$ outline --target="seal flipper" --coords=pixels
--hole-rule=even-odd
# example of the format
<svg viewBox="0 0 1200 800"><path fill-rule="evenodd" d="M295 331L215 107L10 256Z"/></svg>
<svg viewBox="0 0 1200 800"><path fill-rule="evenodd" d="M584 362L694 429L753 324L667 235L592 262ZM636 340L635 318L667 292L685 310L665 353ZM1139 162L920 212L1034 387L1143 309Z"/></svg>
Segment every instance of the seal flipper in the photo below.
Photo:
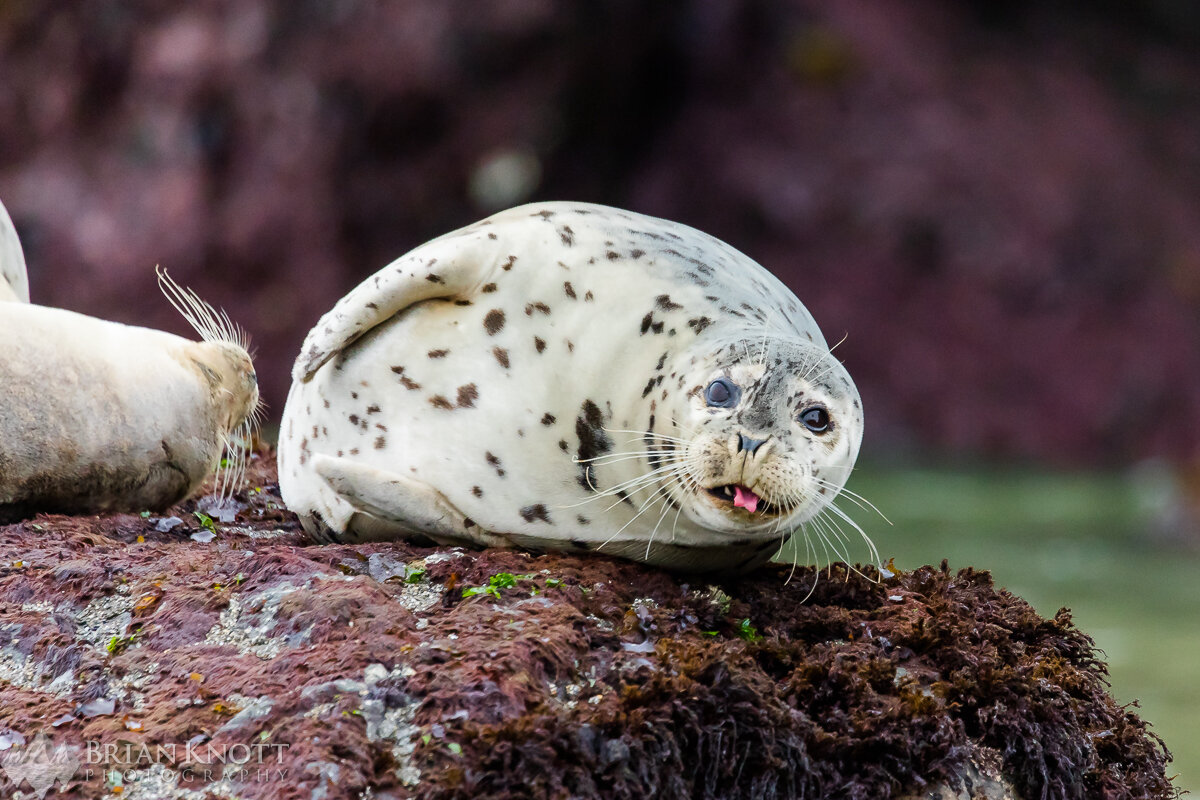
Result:
<svg viewBox="0 0 1200 800"><path fill-rule="evenodd" d="M2 203L0 203L0 302L6 301L29 302L29 296L26 266L20 242L14 225Z"/></svg>
<svg viewBox="0 0 1200 800"><path fill-rule="evenodd" d="M293 381L307 382L324 363L372 329L408 307L425 300L473 294L499 266L503 255L497 240L488 239L486 227L473 226L455 231L433 240L400 257L355 287L322 317L306 338L292 371Z"/></svg>
<svg viewBox="0 0 1200 800"><path fill-rule="evenodd" d="M314 471L336 495L355 510L347 522L347 530L341 532L343 540L387 540L408 538L416 534L425 536L441 544L467 544L475 546L510 546L507 541L485 532L465 518L442 494L426 484L392 472L372 467L348 459L316 454L311 457Z"/></svg>

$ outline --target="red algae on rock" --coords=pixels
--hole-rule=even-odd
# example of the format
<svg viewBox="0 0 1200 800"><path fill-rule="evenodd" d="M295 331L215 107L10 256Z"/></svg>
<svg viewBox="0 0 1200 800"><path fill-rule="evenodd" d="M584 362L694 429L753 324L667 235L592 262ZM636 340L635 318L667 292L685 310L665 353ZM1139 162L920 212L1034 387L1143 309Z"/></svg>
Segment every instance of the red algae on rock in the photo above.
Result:
<svg viewBox="0 0 1200 800"><path fill-rule="evenodd" d="M1166 798L1178 795L1164 775L1167 750L1132 711L1113 702L1092 642L1062 612L1047 620L978 571L927 567L876 582L836 564L830 571L772 568L730 581L697 580L598 556L535 555L512 550L443 550L402 543L315 547L278 499L272 457L264 453L255 462L237 514L204 543L195 500L160 516L40 517L0 529L0 622L8 640L0 655L0 740L15 754L41 734L81 764L58 796L302 798L876 798L885 797Z"/></svg>

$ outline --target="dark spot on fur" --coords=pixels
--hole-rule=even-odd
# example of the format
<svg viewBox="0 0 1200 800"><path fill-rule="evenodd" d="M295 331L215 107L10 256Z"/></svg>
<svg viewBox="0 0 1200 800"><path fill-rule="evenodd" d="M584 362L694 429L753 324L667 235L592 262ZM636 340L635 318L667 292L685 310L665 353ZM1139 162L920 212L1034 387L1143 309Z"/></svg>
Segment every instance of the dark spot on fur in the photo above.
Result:
<svg viewBox="0 0 1200 800"><path fill-rule="evenodd" d="M443 358L451 352L447 349L428 350L427 356L431 359L436 359Z"/></svg>
<svg viewBox="0 0 1200 800"><path fill-rule="evenodd" d="M701 317L689 320L687 324L698 334L712 324L712 320L706 316Z"/></svg>
<svg viewBox="0 0 1200 800"><path fill-rule="evenodd" d="M444 284L444 281L442 277L433 273L431 273L426 276L426 280L432 283L439 284Z"/></svg>
<svg viewBox="0 0 1200 800"><path fill-rule="evenodd" d="M375 404L371 404L373 405L368 406L366 410L367 414L379 413L381 409L379 405Z"/></svg>
<svg viewBox="0 0 1200 800"><path fill-rule="evenodd" d="M501 265L502 270L506 271L510 271L517 259L517 256L513 255L510 255L505 263Z"/></svg>
<svg viewBox="0 0 1200 800"><path fill-rule="evenodd" d="M545 504L537 504L521 508L519 513L526 522L540 521L546 523L552 523Z"/></svg>
<svg viewBox="0 0 1200 800"><path fill-rule="evenodd" d="M542 353L546 346L546 342L539 337L535 336L534 339L535 348L538 353Z"/></svg>
<svg viewBox="0 0 1200 800"><path fill-rule="evenodd" d="M474 407L474 401L480 396L475 384L471 383L459 387L457 391L457 405L461 408L470 408Z"/></svg>
<svg viewBox="0 0 1200 800"><path fill-rule="evenodd" d="M378 310L378 305L372 302L366 303L366 307L371 309L374 310Z"/></svg>
<svg viewBox="0 0 1200 800"><path fill-rule="evenodd" d="M552 425L556 422L556 418L554 415L547 412L541 419L541 424L548 426Z"/></svg>
<svg viewBox="0 0 1200 800"><path fill-rule="evenodd" d="M404 387L409 390L417 390L421 388L420 384L410 379L403 374L406 369L402 366L390 366L391 371L400 376L399 380Z"/></svg>
<svg viewBox="0 0 1200 800"><path fill-rule="evenodd" d="M508 352L506 349L497 346L493 348L492 352L497 361L503 368L508 369L510 366L510 362Z"/></svg>
<svg viewBox="0 0 1200 800"><path fill-rule="evenodd" d="M647 397L650 393L655 387L655 378L651 377L645 387L642 393L643 398Z"/></svg>
<svg viewBox="0 0 1200 800"><path fill-rule="evenodd" d="M605 254L607 259L611 260L615 260L619 259L619 254L614 251L609 250Z"/></svg>
<svg viewBox="0 0 1200 800"><path fill-rule="evenodd" d="M665 311L669 311L682 308L683 306L672 301L667 293L656 297L656 305L661 309Z"/></svg>
<svg viewBox="0 0 1200 800"><path fill-rule="evenodd" d="M599 408L592 400L588 399L581 405L581 412L576 421L575 429L579 442L576 454L579 465L579 473L577 480L582 488L592 490L597 488L594 476L594 469L589 461L610 451L613 444L603 428L603 415Z"/></svg>
<svg viewBox="0 0 1200 800"><path fill-rule="evenodd" d="M643 318L641 323L640 332L643 335L649 331L653 323L653 318L652 313L647 313Z"/></svg>
<svg viewBox="0 0 1200 800"><path fill-rule="evenodd" d="M351 414L348 418L349 422L353 425L358 425L359 421L359 417L355 414Z"/></svg>
<svg viewBox="0 0 1200 800"><path fill-rule="evenodd" d="M589 290L585 293L584 300L587 301L593 301L594 297L593 292Z"/></svg>
<svg viewBox="0 0 1200 800"><path fill-rule="evenodd" d="M488 335L494 335L500 331L504 326L505 322L505 315L503 311L499 309L493 309L485 316L484 325Z"/></svg>
<svg viewBox="0 0 1200 800"><path fill-rule="evenodd" d="M445 410L450 410L454 408L454 405L445 397L439 394L440 395L435 395L429 398L429 402L433 407Z"/></svg>
<svg viewBox="0 0 1200 800"><path fill-rule="evenodd" d="M564 282L564 289L566 296L572 299L576 299L577 296L570 282Z"/></svg>
<svg viewBox="0 0 1200 800"><path fill-rule="evenodd" d="M664 352L661 356L655 368L656 371L661 371L664 367L666 360L668 356L668 352Z"/></svg>
<svg viewBox="0 0 1200 800"><path fill-rule="evenodd" d="M474 305L470 300L459 299L454 301L454 305L464 307Z"/></svg>
<svg viewBox="0 0 1200 800"><path fill-rule="evenodd" d="M485 457L488 464L492 466L500 477L504 477L506 473L502 467L500 459L490 452L486 452Z"/></svg>
<svg viewBox="0 0 1200 800"><path fill-rule="evenodd" d="M491 293L497 290L497 283L488 283L481 288L481 293Z"/></svg>
<svg viewBox="0 0 1200 800"><path fill-rule="evenodd" d="M475 497L479 498L483 496L484 492L480 486L477 485L472 487L471 492Z"/></svg>
<svg viewBox="0 0 1200 800"><path fill-rule="evenodd" d="M525 312L527 316L532 316L535 311L539 312L545 315L549 315L551 310L547 304L539 301L525 305Z"/></svg>
<svg viewBox="0 0 1200 800"><path fill-rule="evenodd" d="M646 253L640 249L633 249L630 254L631 257L636 260L642 257Z"/></svg>
<svg viewBox="0 0 1200 800"><path fill-rule="evenodd" d="M574 233L570 226L563 225L558 231L563 244L568 247L573 246L574 240Z"/></svg>
<svg viewBox="0 0 1200 800"><path fill-rule="evenodd" d="M487 235L489 240L497 240L498 236L494 233L490 232Z"/></svg>
<svg viewBox="0 0 1200 800"><path fill-rule="evenodd" d="M386 440L384 436L380 435L375 440L374 445L375 449L380 450L385 448L386 444Z"/></svg>
<svg viewBox="0 0 1200 800"><path fill-rule="evenodd" d="M569 443L565 440L559 440L558 444L560 449L565 452L569 450Z"/></svg>

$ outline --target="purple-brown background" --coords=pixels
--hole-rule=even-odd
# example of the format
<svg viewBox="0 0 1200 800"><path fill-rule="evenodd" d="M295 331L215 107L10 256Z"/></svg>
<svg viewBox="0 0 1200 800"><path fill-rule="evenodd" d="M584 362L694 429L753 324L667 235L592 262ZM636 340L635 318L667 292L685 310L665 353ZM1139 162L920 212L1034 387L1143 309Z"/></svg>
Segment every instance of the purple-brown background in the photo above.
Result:
<svg viewBox="0 0 1200 800"><path fill-rule="evenodd" d="M1154 454L1187 459L1200 452L1200 58L1200 11L1183 2L919 2L716 0L300 2L293 0L173 2L0 3L0 192L25 242L34 301L184 333L184 326L154 288L155 263L227 311L253 335L264 394L276 418L286 395L288 369L308 328L351 286L410 247L491 211L473 190L494 160L520 166L529 190L510 199L577 199L608 203L687 222L728 240L786 279L819 321L858 381L868 410L868 451L935 450L1079 464L1118 464Z"/></svg>

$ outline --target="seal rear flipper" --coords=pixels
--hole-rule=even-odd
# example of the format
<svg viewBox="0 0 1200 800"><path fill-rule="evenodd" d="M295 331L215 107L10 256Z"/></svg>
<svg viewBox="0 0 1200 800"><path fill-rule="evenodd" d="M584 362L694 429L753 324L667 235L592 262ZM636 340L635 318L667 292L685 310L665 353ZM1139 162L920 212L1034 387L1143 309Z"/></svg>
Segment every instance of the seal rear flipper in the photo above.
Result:
<svg viewBox="0 0 1200 800"><path fill-rule="evenodd" d="M321 318L306 338L292 371L293 381L307 382L323 364L371 330L414 304L430 299L458 297L474 293L502 263L506 251L497 239L489 238L487 228L474 226L444 235L423 245L394 261L355 287Z"/></svg>
<svg viewBox="0 0 1200 800"><path fill-rule="evenodd" d="M483 546L507 546L508 542L485 532L459 512L441 493L424 483L393 472L372 467L348 459L316 454L311 458L314 471L337 496L354 509L340 538L344 541L353 540L364 541L402 539L421 534L441 544Z"/></svg>
<svg viewBox="0 0 1200 800"><path fill-rule="evenodd" d="M26 266L20 242L14 225L2 203L0 203L0 302L9 301L29 303L29 296Z"/></svg>

